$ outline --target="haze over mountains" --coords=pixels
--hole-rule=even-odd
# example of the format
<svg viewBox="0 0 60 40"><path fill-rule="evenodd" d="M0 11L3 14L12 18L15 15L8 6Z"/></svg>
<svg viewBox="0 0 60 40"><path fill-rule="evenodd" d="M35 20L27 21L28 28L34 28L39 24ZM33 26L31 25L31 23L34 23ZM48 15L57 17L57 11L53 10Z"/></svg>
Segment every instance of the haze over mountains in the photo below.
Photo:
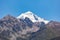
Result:
<svg viewBox="0 0 60 40"><path fill-rule="evenodd" d="M29 11L24 13L23 13L16 18L10 15L8 15L4 17L1 19L0 20L0 40L53 40L51 39L56 40L58 39L56 39L57 37L60 38L60 22L53 21L49 21L42 19L44 18L39 17L31 12ZM59 38L58 40L60 40Z"/></svg>

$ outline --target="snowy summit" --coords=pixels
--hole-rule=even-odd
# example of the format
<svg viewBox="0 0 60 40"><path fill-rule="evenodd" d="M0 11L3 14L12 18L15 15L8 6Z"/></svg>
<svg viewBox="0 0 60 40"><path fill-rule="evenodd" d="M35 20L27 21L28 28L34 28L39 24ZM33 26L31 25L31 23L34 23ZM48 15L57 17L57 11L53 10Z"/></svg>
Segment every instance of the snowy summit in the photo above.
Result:
<svg viewBox="0 0 60 40"><path fill-rule="evenodd" d="M27 17L33 22L44 22L46 24L50 21L44 20L44 19L39 17L30 11L26 11L28 12L23 13L16 18L21 19L25 19Z"/></svg>

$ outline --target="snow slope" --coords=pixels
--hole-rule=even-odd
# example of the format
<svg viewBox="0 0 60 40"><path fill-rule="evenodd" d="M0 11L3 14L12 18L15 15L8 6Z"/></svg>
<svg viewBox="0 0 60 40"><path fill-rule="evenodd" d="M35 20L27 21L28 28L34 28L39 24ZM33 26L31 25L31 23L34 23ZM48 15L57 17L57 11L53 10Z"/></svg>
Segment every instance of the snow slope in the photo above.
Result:
<svg viewBox="0 0 60 40"><path fill-rule="evenodd" d="M28 18L33 22L44 22L46 25L49 21L42 19L44 18L39 17L30 11L26 11L28 12L23 13L16 18L21 19L25 19L27 17Z"/></svg>

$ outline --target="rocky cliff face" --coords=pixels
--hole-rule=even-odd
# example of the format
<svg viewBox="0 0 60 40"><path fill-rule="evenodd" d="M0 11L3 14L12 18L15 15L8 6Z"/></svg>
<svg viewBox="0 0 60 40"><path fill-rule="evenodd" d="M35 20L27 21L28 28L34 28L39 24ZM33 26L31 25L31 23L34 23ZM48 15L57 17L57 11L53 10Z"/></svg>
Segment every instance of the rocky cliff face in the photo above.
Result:
<svg viewBox="0 0 60 40"><path fill-rule="evenodd" d="M30 33L37 32L39 29L40 31L40 23L34 23L28 18L23 19L25 20L21 19L18 19L12 16L8 15L6 16L0 20L0 39L3 40L16 40L17 37L24 38L28 37L32 34Z"/></svg>
<svg viewBox="0 0 60 40"><path fill-rule="evenodd" d="M0 40L52 40L52 39L60 36L60 22L52 21L51 21L47 24L46 25L44 21L40 22L33 22L27 17L24 18L26 19L18 19L12 16L8 15L6 16L1 19L0 20Z"/></svg>

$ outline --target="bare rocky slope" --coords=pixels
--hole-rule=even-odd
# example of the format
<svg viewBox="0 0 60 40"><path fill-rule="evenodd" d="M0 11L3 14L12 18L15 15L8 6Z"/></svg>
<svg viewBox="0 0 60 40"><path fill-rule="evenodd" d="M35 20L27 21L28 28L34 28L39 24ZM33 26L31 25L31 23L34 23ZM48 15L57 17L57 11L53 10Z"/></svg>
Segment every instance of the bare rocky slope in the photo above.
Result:
<svg viewBox="0 0 60 40"><path fill-rule="evenodd" d="M60 22L52 21L51 21L47 24L46 24L43 22L35 22L33 23L30 19L26 17L25 19L18 19L12 16L8 15L6 16L1 19L0 20L0 40L51 40L57 37L59 37L60 37ZM59 39L60 39L60 38L59 38Z"/></svg>

